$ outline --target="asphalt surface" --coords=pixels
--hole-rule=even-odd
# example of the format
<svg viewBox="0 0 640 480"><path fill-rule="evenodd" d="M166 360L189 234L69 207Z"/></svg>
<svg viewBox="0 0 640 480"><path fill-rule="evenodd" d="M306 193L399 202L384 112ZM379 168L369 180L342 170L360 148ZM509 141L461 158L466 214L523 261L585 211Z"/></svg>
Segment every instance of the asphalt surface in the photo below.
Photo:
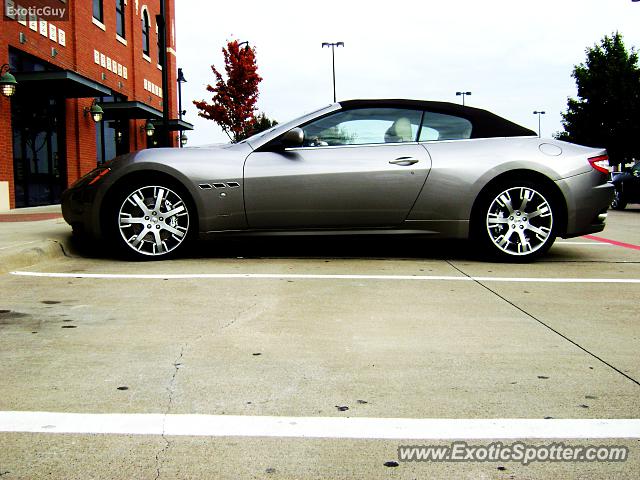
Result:
<svg viewBox="0 0 640 480"><path fill-rule="evenodd" d="M640 219L640 208L635 204L622 212L611 212L607 229L597 236L615 243L589 238L559 240L543 260L530 264L496 264L477 260L467 242L439 242L400 238L275 238L200 242L186 258L161 262L122 262L85 245L72 244L69 227L59 218L0 223L0 377L2 381L0 412L47 412L120 415L139 414L306 418L423 419L640 419L640 327L637 303L640 274ZM185 435L93 433L57 433L53 424L36 433L23 431L0 433L0 475L1 479L242 478L288 479L369 478L637 478L640 467L640 438L583 439L567 429L566 445L624 445L631 450L625 463L536 463L525 466L515 462L416 463L398 462L398 445L450 445L450 440L409 439L343 438L329 428L321 439L298 436ZM468 439L469 443L485 445L493 441ZM539 445L552 441L538 438L529 442Z"/></svg>

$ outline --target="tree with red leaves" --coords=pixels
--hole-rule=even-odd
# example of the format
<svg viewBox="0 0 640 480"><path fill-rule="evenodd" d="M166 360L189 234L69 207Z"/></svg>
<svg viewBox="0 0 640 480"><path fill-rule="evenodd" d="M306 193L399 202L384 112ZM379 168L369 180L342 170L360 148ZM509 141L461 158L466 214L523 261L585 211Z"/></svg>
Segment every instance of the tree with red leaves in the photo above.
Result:
<svg viewBox="0 0 640 480"><path fill-rule="evenodd" d="M199 111L198 115L203 118L215 121L223 130L232 142L237 142L247 137L254 130L256 123L255 113L258 96L258 86L262 79L257 72L255 49L246 45L243 49L236 39L228 42L227 47L222 49L227 79L226 82L221 74L213 64L211 68L216 78L215 86L207 85L207 91L213 93L212 104L203 100L193 102Z"/></svg>

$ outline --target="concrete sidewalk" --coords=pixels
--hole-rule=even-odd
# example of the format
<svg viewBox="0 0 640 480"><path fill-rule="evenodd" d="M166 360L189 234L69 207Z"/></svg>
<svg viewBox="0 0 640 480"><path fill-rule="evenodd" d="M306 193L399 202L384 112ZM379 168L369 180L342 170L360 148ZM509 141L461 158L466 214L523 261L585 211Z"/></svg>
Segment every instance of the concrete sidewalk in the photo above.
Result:
<svg viewBox="0 0 640 480"><path fill-rule="evenodd" d="M18 209L0 213L0 273L33 265L42 261L63 257L70 249L71 235L71 228L62 217L60 204L49 206Z"/></svg>

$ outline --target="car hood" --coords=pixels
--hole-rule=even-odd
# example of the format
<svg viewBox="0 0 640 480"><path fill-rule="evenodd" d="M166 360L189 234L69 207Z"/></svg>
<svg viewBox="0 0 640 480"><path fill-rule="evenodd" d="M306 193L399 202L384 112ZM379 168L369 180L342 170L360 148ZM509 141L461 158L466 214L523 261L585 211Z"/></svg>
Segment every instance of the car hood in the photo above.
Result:
<svg viewBox="0 0 640 480"><path fill-rule="evenodd" d="M108 167L115 172L122 170L137 170L141 169L164 170L163 166L174 168L181 172L186 168L191 170L199 165L206 166L219 165L229 163L241 163L252 151L251 146L236 144L221 144L198 147L178 148L157 148L141 150L120 156L104 164L104 167Z"/></svg>

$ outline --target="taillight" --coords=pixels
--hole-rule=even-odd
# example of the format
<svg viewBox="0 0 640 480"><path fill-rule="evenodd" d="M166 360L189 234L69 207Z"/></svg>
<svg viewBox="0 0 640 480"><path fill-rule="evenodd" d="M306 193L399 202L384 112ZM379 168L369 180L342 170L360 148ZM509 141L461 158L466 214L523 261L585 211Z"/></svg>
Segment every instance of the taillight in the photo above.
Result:
<svg viewBox="0 0 640 480"><path fill-rule="evenodd" d="M610 173L609 166L609 159L608 155L599 155L601 156L592 157L588 159L591 166L596 170L603 173L608 174Z"/></svg>

